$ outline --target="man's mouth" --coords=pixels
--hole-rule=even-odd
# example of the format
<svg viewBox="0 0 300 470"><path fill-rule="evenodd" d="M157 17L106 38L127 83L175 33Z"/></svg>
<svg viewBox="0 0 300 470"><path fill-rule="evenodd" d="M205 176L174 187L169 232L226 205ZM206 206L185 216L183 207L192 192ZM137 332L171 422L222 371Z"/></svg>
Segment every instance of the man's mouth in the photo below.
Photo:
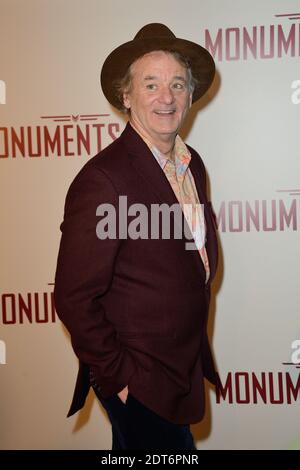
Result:
<svg viewBox="0 0 300 470"><path fill-rule="evenodd" d="M155 110L154 113L160 115L171 115L175 113L175 109L171 109L173 110Z"/></svg>

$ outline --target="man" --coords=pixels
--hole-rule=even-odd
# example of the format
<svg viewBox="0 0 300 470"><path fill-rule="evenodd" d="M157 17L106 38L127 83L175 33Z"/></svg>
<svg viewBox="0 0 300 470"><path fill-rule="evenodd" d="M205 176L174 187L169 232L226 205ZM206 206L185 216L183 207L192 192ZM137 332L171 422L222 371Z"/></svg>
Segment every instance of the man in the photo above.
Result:
<svg viewBox="0 0 300 470"><path fill-rule="evenodd" d="M83 406L90 384L107 412L112 425L113 449L195 449L189 425L202 419L204 412L204 376L215 384L216 374L206 331L211 282L215 274L217 262L217 246L213 215L206 194L205 169L199 155L179 138L178 131L191 105L205 93L213 80L215 69L213 59L207 51L197 44L178 38L163 24L149 24L142 28L133 40L120 46L109 55L102 68L101 81L103 92L112 105L129 113L129 122L119 138L87 163L74 180L67 195L55 284L55 301L58 314L71 334L73 349L81 362L69 417ZM151 211L153 207L179 207L184 229L178 232L178 217L168 212L174 224L169 237L162 236L164 227L159 227L155 236L145 236L145 229L157 228L151 218L143 218L139 236L124 236L124 217L129 215L130 224L137 204ZM103 220L98 218L113 207L117 212L113 234L106 236ZM120 207L120 198L126 197L128 215ZM195 248L190 250L191 239ZM163 215L159 222L165 223Z"/></svg>

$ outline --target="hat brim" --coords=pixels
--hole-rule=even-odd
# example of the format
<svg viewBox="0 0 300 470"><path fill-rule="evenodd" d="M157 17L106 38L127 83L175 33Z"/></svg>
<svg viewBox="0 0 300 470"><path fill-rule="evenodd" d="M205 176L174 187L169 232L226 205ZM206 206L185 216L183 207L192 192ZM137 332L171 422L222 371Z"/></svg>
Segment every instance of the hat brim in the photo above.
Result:
<svg viewBox="0 0 300 470"><path fill-rule="evenodd" d="M106 58L101 71L101 84L103 92L108 101L114 106L119 109L123 109L123 104L118 97L114 85L118 81L124 77L130 65L140 57L147 53L157 50L164 50L177 52L188 59L191 67L193 76L197 81L197 85L194 91L192 101L193 103L203 96L209 88L214 78L215 72L215 64L213 58L207 50L194 42L178 38L163 38L145 38L128 42L118 47Z"/></svg>

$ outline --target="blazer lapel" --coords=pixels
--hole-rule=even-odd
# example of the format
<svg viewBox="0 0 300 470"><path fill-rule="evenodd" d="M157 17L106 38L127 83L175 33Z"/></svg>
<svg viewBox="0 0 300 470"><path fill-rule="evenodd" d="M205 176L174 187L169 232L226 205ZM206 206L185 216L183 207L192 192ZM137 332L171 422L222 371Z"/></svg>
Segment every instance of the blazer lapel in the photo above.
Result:
<svg viewBox="0 0 300 470"><path fill-rule="evenodd" d="M169 205L178 203L177 199L164 173L148 147L139 135L135 131L129 123L128 123L121 137L123 141L124 136L124 143L127 148L131 158L131 162L135 169L144 180L148 187L155 195L157 200L160 204L165 203Z"/></svg>
<svg viewBox="0 0 300 470"><path fill-rule="evenodd" d="M211 204L207 199L205 192L205 188L202 187L201 183L202 177L200 173L199 166L196 161L196 156L192 155L192 158L190 163L190 167L195 183L200 203L204 205L204 213L207 233L206 234L206 245L207 255L209 260L210 270L210 277L208 282L211 282L215 275L217 266L217 248L218 250L215 228L215 224L212 213Z"/></svg>
<svg viewBox="0 0 300 470"><path fill-rule="evenodd" d="M138 174L142 177L149 189L154 194L157 201L160 205L164 203L169 205L178 204L178 201L170 184L161 168L148 147L139 135L135 131L128 122L126 127L120 138L122 139L123 143L126 147L131 158L131 162ZM209 262L213 263L213 246L212 233L213 229L209 215L206 198L204 196L200 183L201 179L197 170L197 166L193 164L193 155L189 166L193 175L200 200L205 203L205 215L207 226L207 247ZM189 235L187 239L183 234L183 243L194 241L193 240L191 232L182 211L181 210L185 233ZM205 279L205 270L199 252L195 248L194 252L200 269ZM177 222L172 213L172 219Z"/></svg>

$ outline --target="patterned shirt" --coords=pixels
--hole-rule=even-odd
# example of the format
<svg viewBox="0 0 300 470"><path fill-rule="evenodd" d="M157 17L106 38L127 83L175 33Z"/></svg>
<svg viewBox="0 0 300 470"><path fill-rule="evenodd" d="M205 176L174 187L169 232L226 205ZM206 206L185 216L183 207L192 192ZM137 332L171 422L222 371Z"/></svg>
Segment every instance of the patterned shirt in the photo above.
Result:
<svg viewBox="0 0 300 470"><path fill-rule="evenodd" d="M166 157L150 142L142 135L137 130L134 126L130 123L139 134L150 149L155 158L162 169L172 188L184 214L194 239L197 248L204 266L206 274L206 282L208 281L210 273L209 262L205 246L206 234L206 228L205 219L192 174L189 168L189 164L191 159L191 155L187 147L178 134L176 137L174 150L175 160Z"/></svg>

